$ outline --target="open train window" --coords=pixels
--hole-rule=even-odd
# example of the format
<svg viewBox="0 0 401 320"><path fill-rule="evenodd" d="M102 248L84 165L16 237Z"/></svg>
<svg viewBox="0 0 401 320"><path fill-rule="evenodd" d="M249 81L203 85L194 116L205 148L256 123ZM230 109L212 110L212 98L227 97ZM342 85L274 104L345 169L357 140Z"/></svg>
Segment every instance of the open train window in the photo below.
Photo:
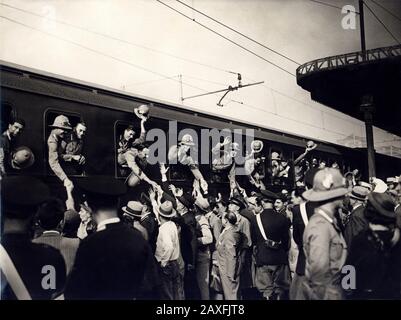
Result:
<svg viewBox="0 0 401 320"><path fill-rule="evenodd" d="M195 162L199 164L201 162L200 155L201 157L200 151L201 137L200 133L201 127L184 123L178 123L177 126L177 141L169 141L169 146L170 146L169 153L171 153L172 148L170 145L174 145L180 141L185 134L190 134L194 140L195 145L190 147L190 150L188 150L188 155L190 155ZM173 182L192 182L194 178L188 165L183 165L179 163L175 164L170 163L168 172L169 176L169 180ZM202 169L203 165L199 165L201 173L203 174L207 173ZM208 178L204 176L205 180Z"/></svg>
<svg viewBox="0 0 401 320"><path fill-rule="evenodd" d="M145 141L139 140L140 136L140 127L133 126L131 122L119 120L120 121L116 121L114 128L115 134L115 155L116 159L115 164L115 174L117 178L125 178L132 172L128 165L126 155L126 153L131 147L133 141L136 145L135 148L140 151L145 147ZM141 162L138 156L135 160L136 164L140 167L140 169L144 170L146 165L146 161Z"/></svg>
<svg viewBox="0 0 401 320"><path fill-rule="evenodd" d="M58 124L56 118L62 115L66 117L72 128L74 128L79 123L84 121L79 113L67 112L64 110L54 108L50 108L45 111L44 118L44 144L47 145L48 140L52 132L56 128L52 125ZM74 160L66 160L69 158L59 158L58 160L60 164L66 175L70 177L79 176L85 176L85 164L79 164L79 162ZM47 164L45 166L47 175L55 175L54 171L50 167L49 161L48 146L44 150L45 154L44 158ZM64 149L65 150L69 149L68 145L69 143L69 139L68 134L71 132L66 131L62 137L60 144L63 145ZM70 155L76 155L71 147L71 149Z"/></svg>
<svg viewBox="0 0 401 320"><path fill-rule="evenodd" d="M6 102L2 102L1 105L1 133L8 129L8 126L11 121L16 118L15 110L12 107L12 105Z"/></svg>
<svg viewBox="0 0 401 320"><path fill-rule="evenodd" d="M293 184L294 177L293 168L292 169L293 163L292 158L293 156L291 152L285 151L283 149L276 147L270 147L269 160L267 165L268 167L268 179L270 184L280 186L289 186Z"/></svg>

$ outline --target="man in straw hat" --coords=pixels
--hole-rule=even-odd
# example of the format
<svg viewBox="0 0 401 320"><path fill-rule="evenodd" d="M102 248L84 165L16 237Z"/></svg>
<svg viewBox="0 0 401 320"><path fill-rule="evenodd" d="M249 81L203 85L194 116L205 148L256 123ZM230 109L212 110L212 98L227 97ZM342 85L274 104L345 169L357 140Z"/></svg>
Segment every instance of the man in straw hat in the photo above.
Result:
<svg viewBox="0 0 401 320"><path fill-rule="evenodd" d="M52 129L47 141L48 149L48 157L49 165L52 170L57 177L62 181L65 187L73 185L72 181L68 178L61 165L60 164L64 150L62 144L62 140L64 139L66 132L72 130L72 127L67 117L63 115L58 115L54 120L53 124L49 125Z"/></svg>
<svg viewBox="0 0 401 320"><path fill-rule="evenodd" d="M345 181L339 170L331 168L326 168L318 171L315 175L313 181L313 188L308 190L303 193L303 197L308 201L316 203L315 213L311 217L304 232L303 239L303 246L306 260L305 269L305 278L302 284L305 298L308 300L339 300L343 299L343 294L340 282L341 270L345 262L347 251L346 243L341 233L338 216L338 208L342 205L343 197L347 194L348 190L345 186Z"/></svg>
<svg viewBox="0 0 401 320"><path fill-rule="evenodd" d="M348 246L350 246L352 239L360 232L368 227L368 221L367 221L364 213L365 211L365 206L368 194L370 193L369 189L361 186L355 186L349 194L350 204L352 208L348 221L345 226L344 233L344 237L346 241Z"/></svg>
<svg viewBox="0 0 401 320"><path fill-rule="evenodd" d="M161 272L161 277L162 287L161 298L168 300L183 300L183 280L180 274L180 269L178 260L180 256L180 246L178 230L176 224L171 220L176 216L176 212L171 201L165 201L160 206L158 210L160 221L159 233L157 239L155 256L157 261L158 261Z"/></svg>

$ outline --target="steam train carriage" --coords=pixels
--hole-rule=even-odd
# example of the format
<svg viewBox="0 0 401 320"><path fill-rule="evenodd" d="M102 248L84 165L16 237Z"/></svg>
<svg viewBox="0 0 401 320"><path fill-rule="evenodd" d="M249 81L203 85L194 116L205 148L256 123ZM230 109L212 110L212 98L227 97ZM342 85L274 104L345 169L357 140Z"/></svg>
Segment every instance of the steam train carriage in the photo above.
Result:
<svg viewBox="0 0 401 320"><path fill-rule="evenodd" d="M48 165L47 139L50 132L50 125L56 116L62 114L67 116L73 126L80 121L85 121L87 128L83 153L86 159L85 174L71 177L73 181L91 175L109 175L119 179L126 179L117 166L117 148L119 136L128 125L134 125L138 136L140 129L140 119L133 114L133 109L142 104L153 104L150 113L150 118L146 123L146 129L159 128L167 133L169 129L169 121L178 121L178 132L186 127L194 130L200 135L201 128L234 129L242 129L245 135L245 129L255 129L255 138L264 141L263 155L266 159L263 173L266 186L272 183L267 168L273 152L277 152L283 157L289 160L297 158L304 150L308 139L246 124L227 117L223 118L176 105L92 84L82 82L8 63L1 62L0 70L1 74L1 122L3 132L11 118L16 117L24 119L27 124L17 143L31 148L35 156L35 164L23 172L27 174L41 177L58 193L63 187ZM318 146L313 152L313 157L319 160L324 160L329 165L335 161L344 173L358 167L366 179L366 157L363 151L317 141ZM401 167L401 160L377 154L378 177L398 174ZM213 190L227 189L227 179L212 173L211 165L201 164L200 169ZM193 179L190 172L184 171L181 165L171 165L169 172L170 180L177 185L189 185ZM152 180L161 180L157 165L149 165L145 171ZM286 187L291 188L294 183L294 179L289 179ZM177 141L167 141L171 145ZM22 174L16 171L11 174ZM141 188L145 187L143 182Z"/></svg>

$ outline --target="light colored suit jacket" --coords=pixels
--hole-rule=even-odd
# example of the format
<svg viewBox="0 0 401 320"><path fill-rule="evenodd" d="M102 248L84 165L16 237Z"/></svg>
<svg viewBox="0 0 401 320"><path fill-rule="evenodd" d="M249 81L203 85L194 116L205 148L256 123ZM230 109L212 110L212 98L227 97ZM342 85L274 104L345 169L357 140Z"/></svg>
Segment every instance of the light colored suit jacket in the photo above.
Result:
<svg viewBox="0 0 401 320"><path fill-rule="evenodd" d="M33 240L34 243L39 243L46 244L59 250L63 257L66 265L67 276L69 274L74 263L77 249L78 249L80 241L78 238L70 238L64 237L56 231L45 231L41 236Z"/></svg>

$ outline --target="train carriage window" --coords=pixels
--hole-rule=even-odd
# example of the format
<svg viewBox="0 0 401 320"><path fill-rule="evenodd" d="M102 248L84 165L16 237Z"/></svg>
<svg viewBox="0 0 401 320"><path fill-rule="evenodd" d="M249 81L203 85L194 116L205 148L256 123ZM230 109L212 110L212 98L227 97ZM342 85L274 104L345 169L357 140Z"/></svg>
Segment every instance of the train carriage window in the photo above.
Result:
<svg viewBox="0 0 401 320"><path fill-rule="evenodd" d="M131 153L130 150L134 142L135 149L138 150L138 148L142 150L144 148L144 144L145 140L140 140L140 128L133 125L132 122L124 121L120 120L115 123L115 136L116 164L116 177L122 178L123 177L127 177L132 171L129 167L130 156L132 155L132 159L140 166L143 171L143 168L135 157L135 153Z"/></svg>
<svg viewBox="0 0 401 320"><path fill-rule="evenodd" d="M49 157L47 144L50 136L55 128L54 125L60 125L58 117L62 115L66 117L72 128L76 127L77 124L84 121L79 113L67 112L64 110L51 109L46 110L44 117L44 144L47 146L44 149L45 154L44 158L47 163L45 166L47 175L55 175L54 171L51 168L49 162ZM85 156L82 151L85 148L82 144L80 148L76 147L75 149L69 147L70 139L70 131L66 131L59 139L61 140L59 154L60 152L66 155L70 155L71 157L59 157L58 161L67 176L81 176L85 175L85 169L86 163L80 163L74 159L71 161L72 156L79 155ZM80 155L76 154L79 149Z"/></svg>
<svg viewBox="0 0 401 320"><path fill-rule="evenodd" d="M208 172L210 172L210 183L228 183L229 181L228 176L228 172L231 167L229 157L227 149L225 151L223 144L225 140L225 136L221 136L219 141L220 145L220 148L218 148L218 145L213 145L213 141L212 137L209 137L210 151L211 149L209 160L209 165ZM226 136L226 138L232 142L232 134Z"/></svg>
<svg viewBox="0 0 401 320"><path fill-rule="evenodd" d="M169 141L169 146L177 144L184 134L190 134L194 140L195 145L191 147L188 151L188 155L199 164L200 171L204 174L205 172L204 167L201 163L200 155L201 134L200 133L201 127L184 123L178 123L177 127L178 141ZM190 166L178 163L176 164L169 164L169 168L170 168L168 172L169 176L169 180L173 182L192 182L194 178L192 172L191 174ZM175 147L170 147L169 152L169 158L173 157L174 152L173 151ZM208 178L204 176L205 180ZM195 131L195 134L192 132Z"/></svg>
<svg viewBox="0 0 401 320"><path fill-rule="evenodd" d="M154 156L158 157L158 161L166 162L166 157L165 150L160 146L164 146L163 139L159 136L160 132L153 131L153 134L149 135L148 134L151 129L156 129L166 133L168 132L168 121L152 117L147 120L145 124L146 136L145 134L145 139L140 138L141 125L139 119L133 119L132 121L120 120L116 121L114 126L115 156L115 178L126 178L131 172L128 161L133 160L140 170L144 172L149 179L156 180L160 178L160 170L159 163L154 163L154 158L149 163L149 148L154 143L158 143ZM126 152L131 149L133 152ZM160 143L158 139L162 139ZM146 138L150 139L148 142Z"/></svg>
<svg viewBox="0 0 401 320"><path fill-rule="evenodd" d="M284 186L292 184L293 178L291 177L292 173L291 165L292 161L292 157L291 153L287 152L283 152L282 148L272 147L270 149L270 153L268 166L269 178L271 185L280 185Z"/></svg>
<svg viewBox="0 0 401 320"><path fill-rule="evenodd" d="M14 108L13 110L12 105L6 102L2 102L1 105L1 133L8 129L8 126L12 119L16 118L16 114Z"/></svg>

